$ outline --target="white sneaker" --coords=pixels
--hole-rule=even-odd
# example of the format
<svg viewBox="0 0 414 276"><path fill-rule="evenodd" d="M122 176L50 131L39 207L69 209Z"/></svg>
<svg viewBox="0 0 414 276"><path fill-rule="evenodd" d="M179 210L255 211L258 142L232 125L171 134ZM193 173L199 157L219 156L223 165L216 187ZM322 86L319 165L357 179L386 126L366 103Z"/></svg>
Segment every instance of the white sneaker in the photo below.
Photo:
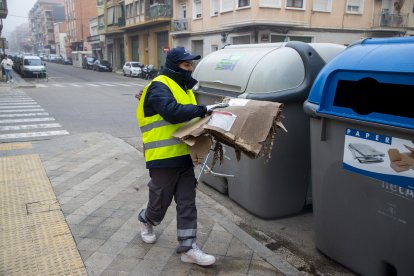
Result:
<svg viewBox="0 0 414 276"><path fill-rule="evenodd" d="M186 252L181 254L181 261L188 263L194 263L202 266L206 266L211 265L215 263L215 257L211 255L206 254L199 249L196 244L191 245L193 248Z"/></svg>
<svg viewBox="0 0 414 276"><path fill-rule="evenodd" d="M155 242L156 240L156 236L153 230L153 226L149 223L146 223L139 221L141 232L141 237L144 242L150 244Z"/></svg>

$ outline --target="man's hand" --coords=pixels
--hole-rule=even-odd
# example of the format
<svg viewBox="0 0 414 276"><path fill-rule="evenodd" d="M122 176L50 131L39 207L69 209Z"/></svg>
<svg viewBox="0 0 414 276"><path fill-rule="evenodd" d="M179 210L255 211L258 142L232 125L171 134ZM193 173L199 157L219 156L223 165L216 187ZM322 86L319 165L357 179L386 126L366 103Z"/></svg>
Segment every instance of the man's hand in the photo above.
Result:
<svg viewBox="0 0 414 276"><path fill-rule="evenodd" d="M214 109L220 108L224 108L229 106L229 104L225 103L220 103L218 104L208 105L206 106L207 110L207 113L211 114Z"/></svg>

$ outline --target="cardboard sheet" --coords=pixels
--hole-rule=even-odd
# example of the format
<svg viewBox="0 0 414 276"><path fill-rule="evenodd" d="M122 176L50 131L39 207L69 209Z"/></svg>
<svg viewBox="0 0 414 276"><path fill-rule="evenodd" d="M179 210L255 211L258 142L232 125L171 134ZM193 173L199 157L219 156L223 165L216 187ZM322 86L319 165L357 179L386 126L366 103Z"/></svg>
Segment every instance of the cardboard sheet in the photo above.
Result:
<svg viewBox="0 0 414 276"><path fill-rule="evenodd" d="M212 141L225 144L243 153L249 157L255 159L262 156L270 155L274 140L275 133L277 128L281 128L286 131L281 122L283 104L274 102L249 100L247 99L225 99L223 102L229 103L229 107L217 109L210 115L203 118L197 118L191 121L176 131L173 136L178 139L189 145L191 152L197 152L197 161L199 161L201 156L207 155L209 148L205 145L207 142L205 136L209 137Z"/></svg>

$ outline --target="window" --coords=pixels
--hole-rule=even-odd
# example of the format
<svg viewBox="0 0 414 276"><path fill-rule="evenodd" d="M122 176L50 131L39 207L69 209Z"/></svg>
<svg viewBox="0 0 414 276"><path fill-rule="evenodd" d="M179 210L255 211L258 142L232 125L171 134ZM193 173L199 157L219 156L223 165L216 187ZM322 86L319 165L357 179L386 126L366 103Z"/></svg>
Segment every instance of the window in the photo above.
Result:
<svg viewBox="0 0 414 276"><path fill-rule="evenodd" d="M259 7L263 7L280 8L281 6L281 1L279 0L259 0Z"/></svg>
<svg viewBox="0 0 414 276"><path fill-rule="evenodd" d="M289 8L298 8L303 9L304 7L304 1L306 0L286 0L286 7Z"/></svg>
<svg viewBox="0 0 414 276"><path fill-rule="evenodd" d="M210 14L211 16L215 16L218 15L220 7L220 0L210 0L211 13Z"/></svg>
<svg viewBox="0 0 414 276"><path fill-rule="evenodd" d="M238 8L245 7L251 6L250 5L250 0L238 0Z"/></svg>
<svg viewBox="0 0 414 276"><path fill-rule="evenodd" d="M113 25L114 23L114 8L112 7L108 9L107 12L107 25Z"/></svg>
<svg viewBox="0 0 414 276"><path fill-rule="evenodd" d="M182 4L180 7L180 18L184 19L187 18L187 6L186 4Z"/></svg>
<svg viewBox="0 0 414 276"><path fill-rule="evenodd" d="M221 0L221 7L220 11L222 12L233 11L233 0Z"/></svg>
<svg viewBox="0 0 414 276"><path fill-rule="evenodd" d="M351 13L362 13L363 9L363 0L347 0L346 12Z"/></svg>
<svg viewBox="0 0 414 276"><path fill-rule="evenodd" d="M307 43L311 43L313 39L313 37L303 36L289 36L272 34L270 37L270 42L274 43L279 42L297 41L301 41Z"/></svg>
<svg viewBox="0 0 414 276"><path fill-rule="evenodd" d="M232 39L232 44L236 45L239 44L250 44L251 42L251 40L250 35L245 35L241 36L234 36Z"/></svg>
<svg viewBox="0 0 414 276"><path fill-rule="evenodd" d="M193 19L197 19L202 17L202 4L201 0L194 0L193 11Z"/></svg>
<svg viewBox="0 0 414 276"><path fill-rule="evenodd" d="M332 0L314 0L313 9L313 11L330 12L332 11Z"/></svg>
<svg viewBox="0 0 414 276"><path fill-rule="evenodd" d="M132 17L132 12L133 12L132 8L133 4L129 4L127 5L126 6L126 17L128 18Z"/></svg>

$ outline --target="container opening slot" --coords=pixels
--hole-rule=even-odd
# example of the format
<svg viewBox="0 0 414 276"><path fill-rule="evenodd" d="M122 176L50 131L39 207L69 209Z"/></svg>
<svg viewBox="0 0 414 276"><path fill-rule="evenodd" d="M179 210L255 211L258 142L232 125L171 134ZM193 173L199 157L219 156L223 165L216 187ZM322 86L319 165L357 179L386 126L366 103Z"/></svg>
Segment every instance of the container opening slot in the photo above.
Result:
<svg viewBox="0 0 414 276"><path fill-rule="evenodd" d="M396 276L398 275L397 270L393 265L387 262L383 261L382 264L383 269L382 270L383 273L380 275L389 276Z"/></svg>
<svg viewBox="0 0 414 276"><path fill-rule="evenodd" d="M414 103L414 85L410 85L382 83L372 78L363 78L357 81L339 80L338 82L333 105L340 107L350 108L360 115L366 115L374 112L391 115L410 118L414 118L414 109L412 106Z"/></svg>

